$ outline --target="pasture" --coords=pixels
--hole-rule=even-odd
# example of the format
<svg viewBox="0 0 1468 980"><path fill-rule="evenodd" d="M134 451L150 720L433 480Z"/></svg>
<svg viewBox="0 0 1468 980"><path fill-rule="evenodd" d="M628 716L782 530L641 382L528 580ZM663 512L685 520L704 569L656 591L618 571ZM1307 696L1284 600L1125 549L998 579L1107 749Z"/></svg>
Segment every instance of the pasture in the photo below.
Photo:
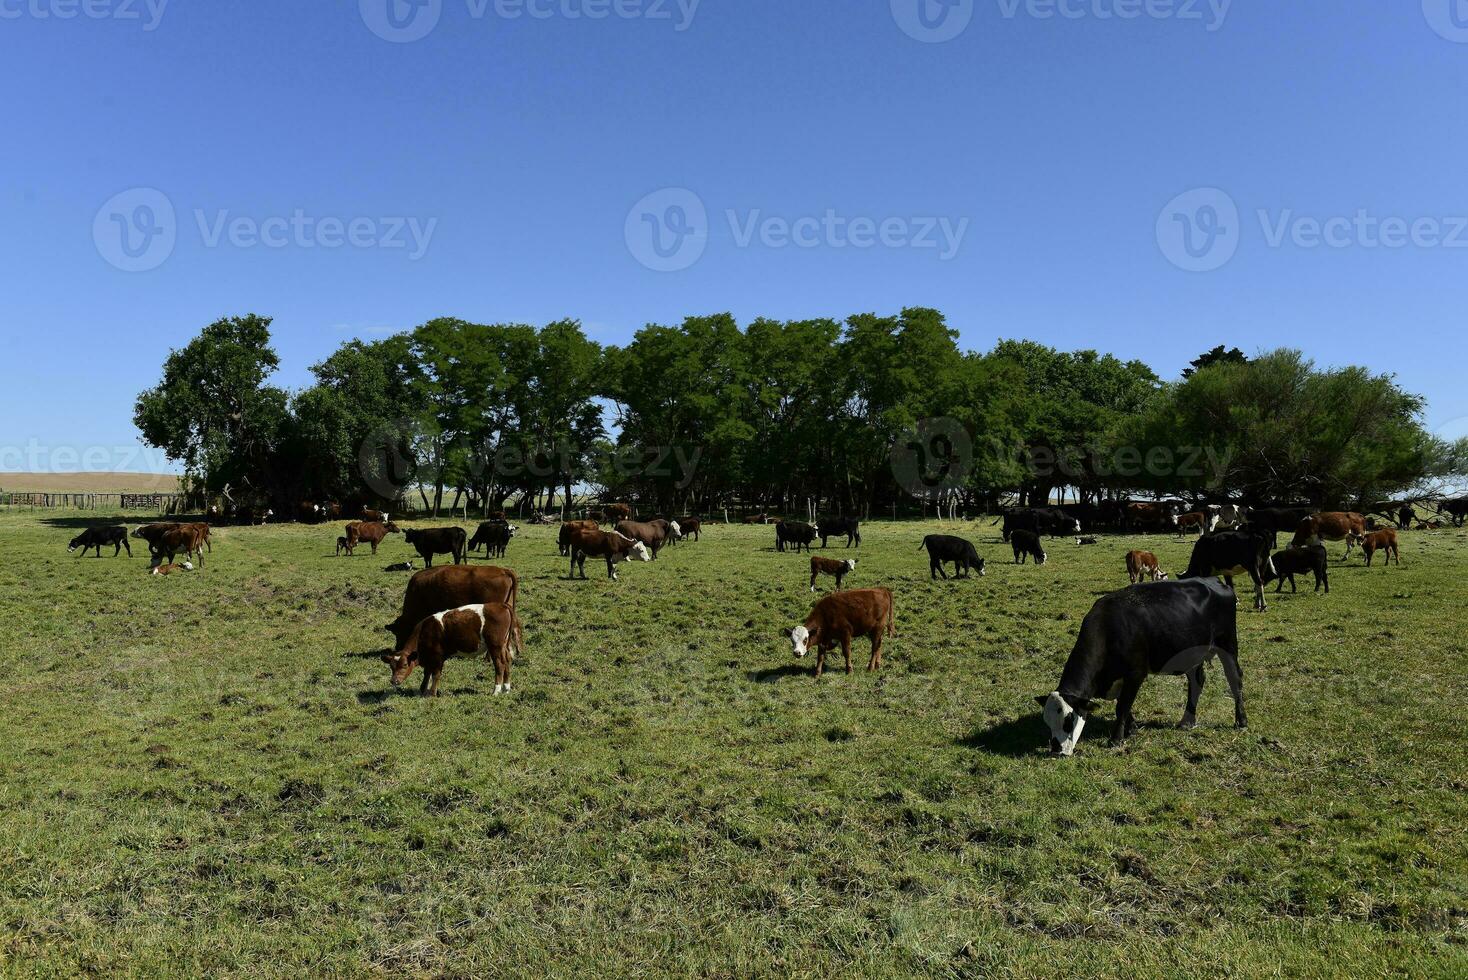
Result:
<svg viewBox="0 0 1468 980"><path fill-rule="evenodd" d="M522 527L502 563L519 571L526 649L502 698L482 661L450 661L436 701L390 686L382 654L408 577L382 571L411 552L397 535L376 556L332 557L339 525L218 528L205 570L148 578L145 544L135 541L133 560L68 556L65 543L92 514L0 514L0 591L7 679L0 691L0 963L7 974L808 975L1464 975L1468 972L1468 778L1462 717L1468 698L1468 536L1456 530L1404 534L1402 567L1368 569L1332 544L1332 595L1270 595L1270 612L1238 614L1250 729L1237 732L1220 670L1211 667L1196 731L1174 730L1186 693L1182 679L1150 679L1136 704L1142 731L1121 749L1107 747L1107 705L1072 760L1049 759L1035 697L1053 690L1082 618L1099 594L1125 586L1124 551L1145 546L1176 574L1193 546L1170 535L1048 541L1050 563L1017 567L989 523L866 524L851 587L885 585L896 591L897 631L878 675L838 667L816 682L781 635L810 609L807 557L773 551L773 528L719 525L608 582L603 564L587 562L588 581L568 581L552 528ZM921 536L942 531L969 535L988 562L987 578L930 583Z"/></svg>

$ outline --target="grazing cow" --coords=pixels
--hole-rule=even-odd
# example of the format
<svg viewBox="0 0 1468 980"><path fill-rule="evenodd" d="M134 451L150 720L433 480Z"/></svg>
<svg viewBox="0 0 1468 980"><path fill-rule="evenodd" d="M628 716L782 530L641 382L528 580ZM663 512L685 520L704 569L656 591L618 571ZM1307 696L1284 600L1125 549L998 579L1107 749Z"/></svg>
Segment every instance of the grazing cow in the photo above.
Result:
<svg viewBox="0 0 1468 980"><path fill-rule="evenodd" d="M606 522L614 525L622 521L632 520L633 512L630 505L623 503L604 504L601 518Z"/></svg>
<svg viewBox="0 0 1468 980"><path fill-rule="evenodd" d="M1267 610L1263 586L1266 575L1272 576L1274 571L1270 555L1269 535L1246 526L1243 530L1226 531L1200 538L1195 545L1187 571L1180 578L1185 579L1222 576L1232 590L1234 576L1248 574L1255 586L1255 608L1262 613Z"/></svg>
<svg viewBox="0 0 1468 980"><path fill-rule="evenodd" d="M454 654L484 653L495 665L495 695L510 692L510 665L520 647L521 628L513 608L505 603L472 604L433 614L420 621L399 650L381 658L392 669L391 680L394 686L402 685L415 667L423 667L420 695L437 697L439 681L445 660Z"/></svg>
<svg viewBox="0 0 1468 980"><path fill-rule="evenodd" d="M1468 497L1461 497L1442 501L1440 508L1441 512L1451 516L1455 527L1463 527L1468 516Z"/></svg>
<svg viewBox="0 0 1468 980"><path fill-rule="evenodd" d="M810 580L810 591L815 593L817 578L822 574L835 577L836 589L840 591L845 576L854 570L857 564L857 559L839 560L829 559L818 556L812 556L810 560L811 575Z"/></svg>
<svg viewBox="0 0 1468 980"><path fill-rule="evenodd" d="M349 556L354 554L355 547L360 543L369 543L373 555L377 554L378 547L388 534L402 533L400 528L393 522L389 521L384 523L374 522L354 522L346 525L344 548Z"/></svg>
<svg viewBox="0 0 1468 980"><path fill-rule="evenodd" d="M151 566L149 570L149 574L155 576L162 576L172 574L176 572L189 571L193 570L193 564L187 561L179 563L160 564Z"/></svg>
<svg viewBox="0 0 1468 980"><path fill-rule="evenodd" d="M151 550L159 539L169 531L178 528L191 528L196 530L199 534L205 547L212 553L212 544L210 540L210 526L206 523L157 522L138 527L132 533L131 537L148 541Z"/></svg>
<svg viewBox="0 0 1468 980"><path fill-rule="evenodd" d="M558 540L559 553L563 557L568 556L570 552L571 530L577 528L592 530L600 530L600 524L595 520L588 519L562 523L559 533Z"/></svg>
<svg viewBox="0 0 1468 980"><path fill-rule="evenodd" d="M973 544L965 539L947 535L928 535L921 541L919 548L928 550L930 561L930 579L941 577L946 580L948 576L943 566L948 562L955 563L955 577L967 578L970 570L976 571L981 578L986 574L984 559L979 556Z"/></svg>
<svg viewBox="0 0 1468 980"><path fill-rule="evenodd" d="M1145 532L1165 530L1171 528L1176 528L1178 521L1176 505L1168 501L1151 503L1143 502L1127 502L1124 508L1124 529L1130 530L1135 529Z"/></svg>
<svg viewBox="0 0 1468 980"><path fill-rule="evenodd" d="M585 564L587 557L600 557L606 561L609 579L617 580L616 564L632 560L651 561L652 556L645 544L614 531L606 532L596 529L572 528L570 534L570 570L568 577L574 578L579 568L581 578L586 579Z"/></svg>
<svg viewBox="0 0 1468 980"><path fill-rule="evenodd" d="M617 523L615 531L621 535L644 544L650 552L652 559L656 560L658 553L664 545L676 541L681 535L680 526L675 522L670 522L664 519L655 519L647 522L623 520Z"/></svg>
<svg viewBox="0 0 1468 980"><path fill-rule="evenodd" d="M846 548L852 547L853 543L859 548L861 543L860 524L858 518L846 517L829 517L820 519L818 526L818 535L821 541L823 549L827 547L828 538L834 536L846 536Z"/></svg>
<svg viewBox="0 0 1468 980"><path fill-rule="evenodd" d="M1156 556L1150 552L1138 550L1128 551L1126 558L1126 564L1129 577L1132 584L1140 583L1144 578L1154 582L1168 580L1168 574L1161 570Z"/></svg>
<svg viewBox="0 0 1468 980"><path fill-rule="evenodd" d="M1032 532L1025 530L1016 530L1012 532L1011 539L1015 563L1024 565L1029 558L1033 557L1037 566L1044 564L1048 557L1038 536Z"/></svg>
<svg viewBox="0 0 1468 980"><path fill-rule="evenodd" d="M787 546L792 547L794 551L799 552L803 549L809 552L811 544L820 533L819 525L790 521L781 521L775 525L776 537L776 550L782 552L786 550Z"/></svg>
<svg viewBox="0 0 1468 980"><path fill-rule="evenodd" d="M467 562L466 547L467 535L463 528L456 527L409 529L404 532L405 542L414 548L424 560L426 568L432 568L434 554L447 554L451 556L454 564L463 564Z"/></svg>
<svg viewBox="0 0 1468 980"><path fill-rule="evenodd" d="M1400 567L1400 557L1397 532L1391 529L1384 529L1366 535L1362 541L1362 546L1365 556L1366 564L1369 568L1373 563L1374 555L1379 549L1384 555L1384 567L1390 565L1395 557L1396 564Z"/></svg>
<svg viewBox="0 0 1468 980"><path fill-rule="evenodd" d="M1408 529L1412 527L1416 520L1417 516L1415 509L1411 504L1403 503L1397 512L1397 522L1399 529Z"/></svg>
<svg viewBox="0 0 1468 980"><path fill-rule="evenodd" d="M847 674L852 673L851 644L853 637L868 636L873 644L868 666L869 671L880 669L883 636L895 636L895 612L892 591L885 588L870 588L833 593L818 601L802 625L796 627L784 635L791 641L794 655L802 659L813 645L816 650L815 678L822 676L828 650L837 643L841 644Z"/></svg>
<svg viewBox="0 0 1468 980"><path fill-rule="evenodd" d="M80 548L83 557L89 549L95 548L95 557L100 558L103 545L114 545L114 558L125 548L130 558L131 552L128 537L128 529L124 526L93 527L85 529L81 534L71 540L68 546L68 553Z"/></svg>
<svg viewBox="0 0 1468 980"><path fill-rule="evenodd" d="M691 539L695 541L701 540L701 519L693 516L685 516L676 521L681 530L684 539Z"/></svg>
<svg viewBox="0 0 1468 980"><path fill-rule="evenodd" d="M1111 742L1123 742L1137 727L1131 710L1141 685L1149 675L1187 676L1187 699L1179 728L1195 728L1198 701L1205 682L1204 665L1216 655L1220 660L1233 697L1236 728L1247 727L1238 654L1236 598L1214 579L1143 584L1099 598L1084 620L1055 692L1037 697L1049 730L1051 755L1072 756L1096 700L1116 700Z"/></svg>
<svg viewBox="0 0 1468 980"><path fill-rule="evenodd" d="M154 540L149 542L150 550L155 565L162 565L165 557L168 564L172 563L176 555L181 553L187 558L197 557L200 567L204 567L205 533L198 524L181 524L165 530Z"/></svg>
<svg viewBox="0 0 1468 980"><path fill-rule="evenodd" d="M363 506L361 513L363 522L385 524L390 523L390 514L388 513L369 508Z"/></svg>
<svg viewBox="0 0 1468 980"><path fill-rule="evenodd" d="M482 547L486 550L486 557L504 557L509 542L518 530L517 526L497 520L490 520L480 524L467 546L467 551L471 553Z"/></svg>
<svg viewBox="0 0 1468 980"><path fill-rule="evenodd" d="M1315 513L1315 508L1307 507L1257 507L1248 509L1247 523L1260 530L1267 532L1271 535L1270 548L1278 547L1278 534L1284 532L1294 532L1299 526L1301 522Z"/></svg>
<svg viewBox="0 0 1468 980"><path fill-rule="evenodd" d="M1278 578L1276 593L1280 593L1287 579L1293 593L1297 592L1295 576L1313 572L1316 592L1320 591L1323 584L1326 595L1330 592L1328 571L1329 563L1327 551L1323 545L1316 544L1300 547L1293 547L1275 552L1271 560L1273 571L1264 578L1265 582Z"/></svg>
<svg viewBox="0 0 1468 980"><path fill-rule="evenodd" d="M1179 538L1191 533L1201 534L1213 530L1216 520L1213 516L1203 512L1191 512L1177 517L1176 531Z"/></svg>
<svg viewBox="0 0 1468 980"><path fill-rule="evenodd" d="M399 617L384 627L394 636L394 649L401 648L416 626L424 619L436 613L466 605L503 603L513 609L517 608L518 576L511 570L491 565L473 566L450 565L419 571L412 576L407 584Z"/></svg>
<svg viewBox="0 0 1468 980"><path fill-rule="evenodd" d="M1297 547L1312 543L1346 540L1345 556L1349 556L1351 549L1366 533L1366 522L1364 516L1355 512L1326 512L1312 515L1299 522L1292 544Z"/></svg>

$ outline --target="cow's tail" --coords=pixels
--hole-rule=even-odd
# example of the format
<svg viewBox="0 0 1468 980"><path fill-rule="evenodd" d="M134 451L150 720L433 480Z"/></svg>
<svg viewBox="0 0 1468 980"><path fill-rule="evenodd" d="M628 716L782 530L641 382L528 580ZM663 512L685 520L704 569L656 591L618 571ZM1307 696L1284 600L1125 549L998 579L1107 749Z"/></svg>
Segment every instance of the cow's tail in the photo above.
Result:
<svg viewBox="0 0 1468 980"><path fill-rule="evenodd" d="M922 550L927 545L928 541L931 536L925 536L920 543L917 550Z"/></svg>

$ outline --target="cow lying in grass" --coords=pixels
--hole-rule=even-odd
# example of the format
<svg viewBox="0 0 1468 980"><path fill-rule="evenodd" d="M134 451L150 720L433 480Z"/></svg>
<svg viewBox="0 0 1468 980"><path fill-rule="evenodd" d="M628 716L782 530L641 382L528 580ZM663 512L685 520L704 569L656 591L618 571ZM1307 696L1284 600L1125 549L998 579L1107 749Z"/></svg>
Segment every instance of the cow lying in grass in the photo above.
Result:
<svg viewBox="0 0 1468 980"><path fill-rule="evenodd" d="M194 569L192 563L187 561L175 564L173 563L155 565L150 568L149 574L155 576L164 576L172 574L175 572L190 571Z"/></svg>
<svg viewBox="0 0 1468 980"><path fill-rule="evenodd" d="M424 670L419 694L436 697L445 660L456 654L484 653L495 666L495 694L509 693L510 689L510 665L521 643L519 622L513 610L506 604L473 604L431 615L420 622L399 650L381 659L392 669L392 684L399 687L417 666Z"/></svg>
<svg viewBox="0 0 1468 980"><path fill-rule="evenodd" d="M857 559L839 560L830 559L812 555L810 562L810 591L815 593L818 576L827 575L835 577L836 589L840 591L845 576L854 570L857 564Z"/></svg>
<svg viewBox="0 0 1468 980"><path fill-rule="evenodd" d="M837 643L841 644L847 674L852 673L851 644L853 636L868 636L873 644L868 666L869 671L880 669L883 636L895 636L894 621L895 615L892 591L884 587L834 593L818 601L804 622L785 634L797 658L803 658L812 645L816 650L815 678L822 676L828 650Z"/></svg>

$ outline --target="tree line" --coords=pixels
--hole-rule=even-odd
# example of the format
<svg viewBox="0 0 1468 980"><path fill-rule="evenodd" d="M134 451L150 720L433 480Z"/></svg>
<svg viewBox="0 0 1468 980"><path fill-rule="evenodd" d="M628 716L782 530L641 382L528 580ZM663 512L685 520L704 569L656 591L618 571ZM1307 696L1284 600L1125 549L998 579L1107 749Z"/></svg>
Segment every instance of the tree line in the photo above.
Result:
<svg viewBox="0 0 1468 980"><path fill-rule="evenodd" d="M939 310L909 307L896 315L781 321L760 317L742 328L729 314L689 317L678 325L646 325L624 346L600 346L572 319L543 325L481 324L443 317L378 341L350 340L311 368L313 384L294 392L269 383L279 366L266 316L221 318L167 357L159 383L137 396L134 419L145 441L183 465L191 493L275 509L309 499L391 504L411 495L421 509L500 508L514 498L555 509L581 494L634 502L644 511L711 513L724 508L881 514L930 505L976 510L1009 501L1040 503L1063 491L1079 499L1178 496L1196 500L1354 505L1402 494L1426 495L1468 473L1468 440L1450 444L1425 430L1423 399L1366 367L1319 368L1297 350L1281 349L1252 356L1220 347L1201 355L1180 379L1165 382L1147 364L1089 350L1066 352L1027 340L1002 340L987 352L964 351Z"/></svg>

